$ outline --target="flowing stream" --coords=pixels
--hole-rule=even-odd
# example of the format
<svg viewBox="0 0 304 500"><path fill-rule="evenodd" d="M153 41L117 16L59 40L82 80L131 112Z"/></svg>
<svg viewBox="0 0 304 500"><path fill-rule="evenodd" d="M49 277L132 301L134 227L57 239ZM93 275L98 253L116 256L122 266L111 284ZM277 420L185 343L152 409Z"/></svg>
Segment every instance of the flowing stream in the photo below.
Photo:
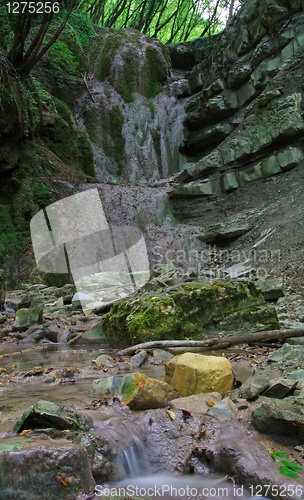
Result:
<svg viewBox="0 0 304 500"><path fill-rule="evenodd" d="M0 387L2 411L0 415L0 437L8 442L11 438L7 435L11 430L16 419L31 405L42 399L69 406L73 406L85 411L93 398L90 392L93 379L110 374L97 372L93 369L91 361L101 354L107 353L115 358L116 352L107 348L73 349L62 345L40 345L6 346L0 348L1 367L19 373L14 378L12 383ZM208 491L211 498L236 498L232 483L224 480L224 476L218 474L178 476L161 472L151 475L148 460L143 443L136 434L136 429L129 427L128 421L117 426L114 421L114 425L95 424L110 439L120 440L122 452L119 457L127 479L109 484L98 484L96 498L101 498L101 493L106 494L112 487L112 495L117 488L117 494L124 492L126 498L131 498L136 494L150 498L183 498L187 496L199 498ZM23 376L34 368L38 368L62 370L73 367L80 372L73 383L58 383L52 379L41 381L41 375ZM243 381L247 379L251 372L250 363L240 362L233 362L233 368L237 374L237 378ZM164 380L164 365L137 369L154 379ZM245 491L239 491L238 498L249 498L250 494ZM88 412L95 417L94 412Z"/></svg>

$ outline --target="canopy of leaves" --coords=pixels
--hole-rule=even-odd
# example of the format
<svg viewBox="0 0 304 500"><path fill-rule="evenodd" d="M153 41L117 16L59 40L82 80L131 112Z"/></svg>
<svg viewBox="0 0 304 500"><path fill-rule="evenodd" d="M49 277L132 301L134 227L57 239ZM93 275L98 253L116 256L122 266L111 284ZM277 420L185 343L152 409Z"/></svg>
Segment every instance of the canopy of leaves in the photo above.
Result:
<svg viewBox="0 0 304 500"><path fill-rule="evenodd" d="M94 23L105 27L119 28L134 28L151 37L155 37L164 43L175 43L192 39L219 31L223 24L220 15L223 9L228 7L234 4L234 0L80 0L80 8L89 13Z"/></svg>

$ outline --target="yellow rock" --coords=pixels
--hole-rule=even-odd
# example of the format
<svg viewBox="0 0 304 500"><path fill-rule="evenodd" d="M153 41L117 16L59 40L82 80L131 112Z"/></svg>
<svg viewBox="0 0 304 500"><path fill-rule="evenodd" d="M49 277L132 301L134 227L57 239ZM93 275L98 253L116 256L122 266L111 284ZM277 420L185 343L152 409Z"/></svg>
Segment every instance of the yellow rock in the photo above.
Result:
<svg viewBox="0 0 304 500"><path fill-rule="evenodd" d="M224 357L210 356L201 355L193 353L185 353L171 359L165 366L165 381L182 396L188 396L196 394L217 392L222 395L232 388L233 381L232 368L230 361Z"/></svg>
<svg viewBox="0 0 304 500"><path fill-rule="evenodd" d="M154 408L162 408L167 406L171 400L179 397L179 394L175 391L165 382L153 379L141 373L137 372L130 374L131 379L124 385L122 392L122 402L130 407L130 409L139 410Z"/></svg>

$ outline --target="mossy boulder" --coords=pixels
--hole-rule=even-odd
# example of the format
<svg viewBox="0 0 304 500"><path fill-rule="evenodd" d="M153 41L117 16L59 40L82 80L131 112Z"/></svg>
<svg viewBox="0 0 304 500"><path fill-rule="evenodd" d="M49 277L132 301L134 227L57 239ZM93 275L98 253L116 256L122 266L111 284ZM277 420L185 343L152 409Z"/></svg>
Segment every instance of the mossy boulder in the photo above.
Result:
<svg viewBox="0 0 304 500"><path fill-rule="evenodd" d="M91 53L94 58L94 74L95 78L103 82L106 80L122 97L127 102L131 102L135 100L138 93L146 97L151 98L155 97L169 76L171 65L168 48L155 39L140 34L137 30L131 29L117 30L109 29L104 31L96 43L95 49Z"/></svg>
<svg viewBox="0 0 304 500"><path fill-rule="evenodd" d="M20 331L27 330L31 326L37 324L41 324L43 320L42 316L43 310L42 306L37 305L31 309L25 308L19 309L16 313L15 321L12 327L13 331Z"/></svg>
<svg viewBox="0 0 304 500"><path fill-rule="evenodd" d="M13 432L20 433L24 430L29 429L35 429L52 428L62 430L71 429L81 431L88 431L92 426L91 422L83 415L79 414L75 409L56 404L50 401L40 400L34 405L28 408L17 421L13 429Z"/></svg>
<svg viewBox="0 0 304 500"><path fill-rule="evenodd" d="M105 335L111 343L124 343L130 345L150 341L191 338L196 339L204 339L216 336L220 332L235 330L241 334L250 330L277 329L279 325L275 308L265 302L261 293L252 282L219 282L212 285L208 285L183 283L161 291L156 295L152 292L147 292L129 300L115 304L107 314L102 318L101 322Z"/></svg>

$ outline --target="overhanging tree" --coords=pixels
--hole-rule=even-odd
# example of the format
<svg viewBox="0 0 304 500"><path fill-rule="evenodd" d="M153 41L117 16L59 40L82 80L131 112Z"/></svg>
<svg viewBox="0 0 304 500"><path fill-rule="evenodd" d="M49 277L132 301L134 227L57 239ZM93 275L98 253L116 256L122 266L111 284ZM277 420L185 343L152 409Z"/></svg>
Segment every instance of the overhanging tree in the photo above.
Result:
<svg viewBox="0 0 304 500"><path fill-rule="evenodd" d="M11 63L20 76L24 77L28 76L30 72L35 65L55 42L62 32L72 11L76 5L77 0L58 0L59 9L66 9L66 13L59 26L51 37L48 42L44 41L49 28L55 13L52 7L51 12L45 12L42 15L31 12L30 4L35 2L20 3L20 11L16 14L7 14L10 23L14 34L12 44L8 54L8 58ZM33 31L33 25L35 28Z"/></svg>

